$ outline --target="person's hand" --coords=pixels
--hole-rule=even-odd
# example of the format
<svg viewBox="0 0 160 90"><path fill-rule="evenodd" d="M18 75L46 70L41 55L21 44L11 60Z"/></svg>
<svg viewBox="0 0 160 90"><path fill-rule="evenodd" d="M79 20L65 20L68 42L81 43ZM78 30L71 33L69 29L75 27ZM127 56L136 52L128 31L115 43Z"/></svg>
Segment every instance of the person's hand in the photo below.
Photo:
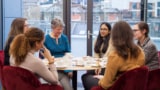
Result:
<svg viewBox="0 0 160 90"><path fill-rule="evenodd" d="M55 57L52 57L50 52L47 48L43 46L43 53L41 52L42 55L46 58L48 58L46 59L50 62L53 62L54 58Z"/></svg>
<svg viewBox="0 0 160 90"><path fill-rule="evenodd" d="M60 82L58 80L58 85L62 86Z"/></svg>
<svg viewBox="0 0 160 90"><path fill-rule="evenodd" d="M101 73L101 68L99 68L95 70L95 74L98 75Z"/></svg>
<svg viewBox="0 0 160 90"><path fill-rule="evenodd" d="M94 75L93 77L99 79L101 79L105 76L101 75Z"/></svg>
<svg viewBox="0 0 160 90"><path fill-rule="evenodd" d="M68 75L71 79L73 76L73 72L68 72Z"/></svg>

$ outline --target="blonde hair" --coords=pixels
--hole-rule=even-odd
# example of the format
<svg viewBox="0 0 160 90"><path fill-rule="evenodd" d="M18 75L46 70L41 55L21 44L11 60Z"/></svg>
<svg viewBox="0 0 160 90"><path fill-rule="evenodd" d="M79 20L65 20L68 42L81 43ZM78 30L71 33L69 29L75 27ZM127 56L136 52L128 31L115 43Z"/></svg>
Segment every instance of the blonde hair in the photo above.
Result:
<svg viewBox="0 0 160 90"><path fill-rule="evenodd" d="M37 42L41 42L44 38L44 34L42 30L38 28L32 27L33 28L29 28L29 30L24 34L20 34L18 35L14 38L12 43L11 44L9 52L11 56L12 55L15 59L15 64L18 65L22 63L22 61L23 63L29 51L35 48L35 43Z"/></svg>

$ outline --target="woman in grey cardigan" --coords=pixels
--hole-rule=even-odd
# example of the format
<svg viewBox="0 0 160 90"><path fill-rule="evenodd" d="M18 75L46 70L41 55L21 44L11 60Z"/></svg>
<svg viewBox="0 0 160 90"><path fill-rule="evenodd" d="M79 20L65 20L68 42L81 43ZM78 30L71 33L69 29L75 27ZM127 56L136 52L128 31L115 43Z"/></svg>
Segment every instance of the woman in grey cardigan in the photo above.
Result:
<svg viewBox="0 0 160 90"><path fill-rule="evenodd" d="M144 50L145 56L145 62L146 66L148 66L150 70L156 69L159 68L158 53L157 55L158 51L155 45L152 41L148 35L149 33L149 28L148 24L142 21L140 22L139 22L133 26L133 30L135 39L138 40L137 44Z"/></svg>

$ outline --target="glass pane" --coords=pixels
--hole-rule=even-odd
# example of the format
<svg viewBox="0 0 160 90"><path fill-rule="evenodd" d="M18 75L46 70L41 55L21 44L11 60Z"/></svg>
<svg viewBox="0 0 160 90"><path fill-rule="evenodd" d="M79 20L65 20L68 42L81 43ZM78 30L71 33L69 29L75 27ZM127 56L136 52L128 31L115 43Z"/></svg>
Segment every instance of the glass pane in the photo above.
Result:
<svg viewBox="0 0 160 90"><path fill-rule="evenodd" d="M22 5L23 9L22 7L23 15L23 17L27 18L30 25L31 26L38 27L42 29L45 33L46 34L50 33L51 31L51 25L50 23L52 19L56 17L59 18L63 19L63 0L22 0L23 2L22 1L23 5L22 3L23 7ZM36 53L36 56L38 56L38 53Z"/></svg>
<svg viewBox="0 0 160 90"><path fill-rule="evenodd" d="M135 23L139 21L140 21L140 0L123 0L119 1L115 0L94 0L93 15L93 24L96 24L94 25L93 26L94 32L92 33L97 34L99 33L97 33L99 30L99 24L104 21L110 22L113 26L114 22L121 20L124 20L128 22L131 26ZM122 5L119 5L120 4Z"/></svg>
<svg viewBox="0 0 160 90"><path fill-rule="evenodd" d="M147 5L148 10L147 21L150 27L150 35L152 39L156 45L158 50L160 51L160 0L148 0L148 7Z"/></svg>
<svg viewBox="0 0 160 90"><path fill-rule="evenodd" d="M86 14L87 10L87 0L71 0L71 45L72 49L71 47L72 50L71 50L74 56L81 57L79 56L84 56L86 55L87 45L87 35L86 37L87 31L87 16L86 18L87 14L86 16L87 12Z"/></svg>
<svg viewBox="0 0 160 90"><path fill-rule="evenodd" d="M74 56L79 57L85 56L87 55L86 51L87 53L87 0L71 0L71 50ZM86 72L84 71L78 71L77 86L78 89L76 90L84 90L82 85L81 78L82 74Z"/></svg>
<svg viewBox="0 0 160 90"><path fill-rule="evenodd" d="M141 0L94 0L93 5L94 3L93 8L93 34L96 36L98 35L100 26L100 23L106 21L104 22L109 22L113 27L113 25L116 21L123 20L127 21L132 27L136 22L140 21L140 7L141 9L140 4ZM95 37L92 38L96 39L96 37Z"/></svg>
<svg viewBox="0 0 160 90"><path fill-rule="evenodd" d="M41 28L43 31L44 29L45 34L49 33L50 31L51 33L51 29L50 26L51 28L50 22L53 18L57 17L63 19L63 0L23 0L23 17L27 18L29 22L30 25L31 23L31 26L35 26Z"/></svg>

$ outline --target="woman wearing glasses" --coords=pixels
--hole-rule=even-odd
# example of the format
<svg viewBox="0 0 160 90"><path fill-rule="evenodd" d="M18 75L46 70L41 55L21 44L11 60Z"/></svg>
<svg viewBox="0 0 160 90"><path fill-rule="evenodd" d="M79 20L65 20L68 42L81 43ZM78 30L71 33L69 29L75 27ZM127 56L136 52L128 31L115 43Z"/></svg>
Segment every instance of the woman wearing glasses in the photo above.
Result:
<svg viewBox="0 0 160 90"><path fill-rule="evenodd" d="M108 48L109 40L110 38L111 26L110 24L106 22L102 22L100 26L100 28L98 36L95 42L94 51L94 57L97 58L103 58ZM95 76L93 75L103 75L105 70L105 68L101 69L93 70L86 71L88 72L86 73L82 76L82 82L85 89L86 90L90 90L92 86L97 85L98 83L98 79L93 77Z"/></svg>
<svg viewBox="0 0 160 90"><path fill-rule="evenodd" d="M147 23L140 21L142 22L139 22L133 26L134 38L139 41L136 43L142 48L145 54L145 65L146 65L148 66L150 70L157 69L159 68L158 53L157 49L155 45L150 38L148 34L149 34L149 27Z"/></svg>

